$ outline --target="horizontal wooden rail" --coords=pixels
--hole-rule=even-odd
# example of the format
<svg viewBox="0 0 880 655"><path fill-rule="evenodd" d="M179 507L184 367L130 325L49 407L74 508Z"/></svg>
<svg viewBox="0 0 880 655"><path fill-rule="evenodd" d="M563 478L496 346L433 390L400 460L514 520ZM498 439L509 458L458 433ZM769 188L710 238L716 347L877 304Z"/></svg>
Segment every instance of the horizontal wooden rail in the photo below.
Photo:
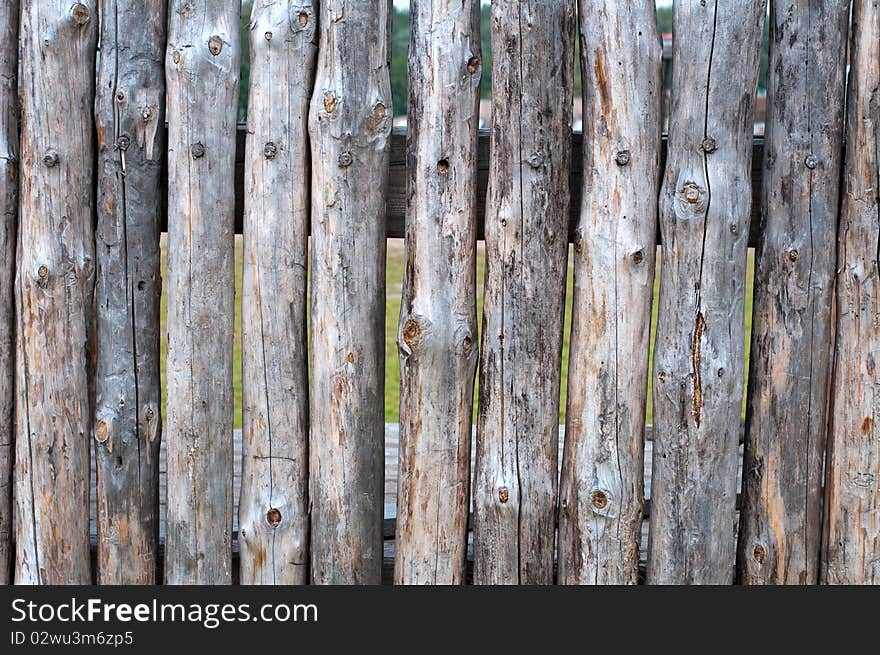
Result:
<svg viewBox="0 0 880 655"><path fill-rule="evenodd" d="M388 238L404 238L406 199L406 129L399 127L393 129L392 138L386 227ZM763 137L756 137L753 142L752 181L752 222L749 239L750 246L756 246L760 233L760 197L763 151ZM571 191L572 193L569 238L571 242L580 209L581 191L583 135L579 132L572 132ZM484 215L489 163L489 131L484 129L479 132L478 168L478 239L483 240ZM237 134L235 192L235 233L242 233L244 162L246 126L240 123ZM664 136L661 154L661 170L665 164L666 140ZM658 243L661 236L658 229Z"/></svg>

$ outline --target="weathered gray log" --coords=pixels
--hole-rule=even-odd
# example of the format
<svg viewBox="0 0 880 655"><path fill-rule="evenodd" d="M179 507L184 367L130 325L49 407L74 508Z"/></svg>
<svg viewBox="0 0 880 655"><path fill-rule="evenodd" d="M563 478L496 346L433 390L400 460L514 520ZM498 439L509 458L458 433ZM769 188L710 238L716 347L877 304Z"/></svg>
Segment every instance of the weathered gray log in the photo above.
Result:
<svg viewBox="0 0 880 655"><path fill-rule="evenodd" d="M392 111L389 67L390 5L389 0L329 0L321 4L318 65L309 121L312 156L312 279L310 339L310 416L311 582L321 584L379 584L382 562L385 266L385 212Z"/></svg>
<svg viewBox="0 0 880 655"><path fill-rule="evenodd" d="M17 78L18 72L18 40L19 6L18 0L12 0L0 5L0 213L0 255L2 262L0 280L0 585L9 584L12 541L12 479L15 397L14 383L15 377L13 344L15 332L15 307L14 302L15 258L18 212L18 155L19 151Z"/></svg>
<svg viewBox="0 0 880 655"><path fill-rule="evenodd" d="M880 495L877 490L880 476L880 408L878 404L876 355L880 342L880 323L877 318L880 307L880 266L878 248L880 229L880 52L880 2L876 0L856 0L853 6L845 163L842 188L837 283L837 326L835 360L835 380L831 390L832 406L826 470L826 496L821 571L821 582L829 584L880 584Z"/></svg>
<svg viewBox="0 0 880 655"><path fill-rule="evenodd" d="M308 377L306 317L310 183L308 110L313 88L317 45L317 0L293 3L256 0L250 21L250 82L246 168L242 332L243 451L241 500L239 507L239 540L242 584L305 584L308 580Z"/></svg>
<svg viewBox="0 0 880 655"><path fill-rule="evenodd" d="M660 174L662 45L657 29L653 0L636 0L622 5L615 0L579 1L581 67L584 81L585 171L580 220L574 244L574 291L568 386L567 426L560 486L558 581L565 584L636 584L643 497L644 442L652 297L655 266L657 208Z"/></svg>
<svg viewBox="0 0 880 655"><path fill-rule="evenodd" d="M674 7L674 64L669 149L659 206L663 246L658 324L653 375L655 446L648 583L731 584L735 557L734 548L737 440L740 422L744 368L744 303L751 192L752 116L766 3L717 0L704 3L678 2Z"/></svg>
<svg viewBox="0 0 880 655"><path fill-rule="evenodd" d="M474 554L476 583L552 583L557 492L558 420L569 206L570 139L575 11L573 0L532 4L522 0L497 0L492 3L493 122L486 218L486 271L474 495Z"/></svg>
<svg viewBox="0 0 880 655"><path fill-rule="evenodd" d="M234 302L234 158L240 58L239 29L240 5L236 2L195 3L175 0L169 10L171 20L166 61L169 135L168 152L169 221L167 345L168 531L165 578L168 584L219 584L230 583L232 510L232 362Z"/></svg>
<svg viewBox="0 0 880 655"><path fill-rule="evenodd" d="M395 581L399 584L459 584L465 582L470 475L470 453L474 378L477 359L476 282L476 191L478 106L481 75L480 3L476 0L411 1L411 35L409 53L409 151L406 265L398 337L401 370L400 415L400 464Z"/></svg>
<svg viewBox="0 0 880 655"><path fill-rule="evenodd" d="M763 184L763 235L757 251L748 401L746 457L738 547L738 575L743 584L813 584L817 583L821 532L821 486L826 432L832 329L831 314L840 172L842 149L846 51L850 3L846 0L790 0L773 3L770 15L770 57Z"/></svg>
<svg viewBox="0 0 880 655"><path fill-rule="evenodd" d="M21 185L17 272L16 450L15 455L16 557L15 582L26 584L87 584L91 581L88 537L89 455L92 419L90 361L93 320L94 265L93 192L93 109L97 23L97 0L72 3L65 0L25 0L21 3L20 80L21 114Z"/></svg>
<svg viewBox="0 0 880 655"><path fill-rule="evenodd" d="M159 243L164 145L165 76L164 65L166 0L101 0L100 50L95 109L98 144L96 261L97 265L96 294L95 447L97 472L98 540L97 580L101 584L155 584L158 540L160 409L159 303L161 292Z"/></svg>

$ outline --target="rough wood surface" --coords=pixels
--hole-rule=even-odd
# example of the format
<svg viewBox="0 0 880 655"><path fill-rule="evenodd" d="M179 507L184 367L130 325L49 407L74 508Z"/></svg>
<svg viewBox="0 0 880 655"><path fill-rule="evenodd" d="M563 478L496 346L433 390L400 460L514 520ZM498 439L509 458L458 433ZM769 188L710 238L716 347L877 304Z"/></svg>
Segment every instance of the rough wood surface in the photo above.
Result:
<svg viewBox="0 0 880 655"><path fill-rule="evenodd" d="M386 196L392 115L389 66L391 13L389 0L329 0L321 4L318 64L309 122L312 156L312 270L310 345L310 417L311 581L320 584L377 584L382 576L382 450L384 407L385 228Z"/></svg>
<svg viewBox="0 0 880 655"><path fill-rule="evenodd" d="M832 416L826 468L826 498L821 580L830 584L880 584L880 495L877 490L880 476L880 399L878 395L877 349L880 345L880 235L880 54L880 0L856 0L853 7L845 164L842 187L837 284L837 322L835 378L832 388Z"/></svg>
<svg viewBox="0 0 880 655"><path fill-rule="evenodd" d="M833 283L841 159L847 35L850 3L845 0L789 0L772 3L770 15L770 56L763 184L763 230L757 254L750 362L744 500L738 545L738 576L743 584L816 584L821 534L821 497L831 355Z"/></svg>
<svg viewBox="0 0 880 655"><path fill-rule="evenodd" d="M317 2L284 2L256 0L250 20L250 81L245 212L242 329L242 380L244 449L241 498L239 509L239 539L242 584L305 584L308 580L308 376L306 319L310 182L308 110L313 88L317 45Z"/></svg>
<svg viewBox="0 0 880 655"><path fill-rule="evenodd" d="M232 365L234 305L234 179L235 135L240 73L239 2L194 2L175 0L171 3L166 68L168 91L168 205L169 223L167 344L168 533L165 578L168 584L222 584L231 582L232 470Z"/></svg>
<svg viewBox="0 0 880 655"><path fill-rule="evenodd" d="M569 206L570 140L575 10L573 0L537 4L526 0L495 0L492 4L493 120L486 227L486 270L474 494L475 514L474 558L476 583L552 583L557 489L557 438Z"/></svg>
<svg viewBox="0 0 880 655"><path fill-rule="evenodd" d="M705 2L678 2L674 7L674 64L669 149L659 206L663 256L653 379L655 436L654 487L647 582L661 584L731 584L734 566L736 454L741 412L744 369L744 306L749 216L752 121L765 3L712 0Z"/></svg>
<svg viewBox="0 0 880 655"><path fill-rule="evenodd" d="M86 584L91 582L88 531L90 434L92 421L90 359L93 319L94 264L93 192L93 109L97 23L97 1L72 3L62 0L23 0L21 8L21 188L16 283L17 305L16 421L15 472L16 549L15 582L26 584Z"/></svg>
<svg viewBox="0 0 880 655"><path fill-rule="evenodd" d="M558 582L565 584L636 584L638 576L638 557L643 495L643 438L646 410L650 326L654 276L661 133L661 40L657 30L653 0L635 0L624 5L613 0L579 1L581 67L584 81L585 170L580 222L575 236L573 313L569 364L567 422L560 492Z"/></svg>
<svg viewBox="0 0 880 655"><path fill-rule="evenodd" d="M2 260L2 272L0 276L0 585L9 584L12 553L12 480L15 400L15 368L14 359L15 315L14 293L16 242L18 214L18 158L19 150L17 77L18 73L18 40L19 0L12 0L0 5L0 256Z"/></svg>
<svg viewBox="0 0 880 655"><path fill-rule="evenodd" d="M472 0L412 0L411 5L411 38L409 50L409 202L405 275L398 336L401 372L400 419L402 443L395 581L400 584L461 584L465 573L470 476L470 448L474 379L477 357L476 284L476 160L481 65L479 2Z"/></svg>
<svg viewBox="0 0 880 655"><path fill-rule="evenodd" d="M97 578L100 584L154 584L156 579L156 552L158 544L158 457L161 434L159 327L159 305L161 293L159 235L165 150L164 101L165 0L102 0L95 112L98 141L96 261L96 348L94 436L97 471L98 527L99 534Z"/></svg>

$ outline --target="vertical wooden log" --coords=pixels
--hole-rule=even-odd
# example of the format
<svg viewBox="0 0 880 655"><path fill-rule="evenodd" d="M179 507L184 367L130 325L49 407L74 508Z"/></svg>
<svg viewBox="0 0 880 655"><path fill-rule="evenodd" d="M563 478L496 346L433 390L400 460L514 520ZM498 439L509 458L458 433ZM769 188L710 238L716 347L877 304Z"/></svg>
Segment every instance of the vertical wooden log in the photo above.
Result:
<svg viewBox="0 0 880 655"><path fill-rule="evenodd" d="M744 304L751 189L752 117L766 2L743 3L723 0L702 3L678 1L674 7L673 98L667 163L659 204L663 257L654 371L654 446L648 583L729 584L733 579L737 458L744 370Z"/></svg>
<svg viewBox="0 0 880 655"><path fill-rule="evenodd" d="M495 0L492 4L493 106L489 182L486 213L486 271L474 501L475 523L474 549L476 583L553 583L557 481L560 372L567 252L574 25L574 1L532 3L525 0Z"/></svg>
<svg viewBox="0 0 880 655"><path fill-rule="evenodd" d="M319 56L309 122L312 152L312 286L310 338L310 413L311 580L319 584L378 584L381 580L384 443L385 214L392 115L389 66L390 4L388 0L329 0L321 3Z"/></svg>
<svg viewBox="0 0 880 655"><path fill-rule="evenodd" d="M250 84L245 172L244 262L242 341L243 442L241 499L239 506L239 538L242 584L305 584L308 580L308 390L306 314L310 186L308 110L313 88L317 45L317 0L286 3L272 0L257 0L253 7L250 25Z"/></svg>
<svg viewBox="0 0 880 655"><path fill-rule="evenodd" d="M168 584L225 584L231 581L233 423L232 360L234 320L234 169L240 57L239 31L240 5L237 1L196 3L174 0L169 10L170 24L166 63L168 89L169 243L168 261L167 448L168 503L165 578Z"/></svg>
<svg viewBox="0 0 880 655"><path fill-rule="evenodd" d="M16 514L16 582L22 584L87 584L91 581L89 549L89 457L92 410L90 399L90 353L93 319L94 264L93 113L97 19L97 0L70 3L66 0L23 0L21 13L20 70L22 176L16 288L17 297L16 430L15 496Z"/></svg>
<svg viewBox="0 0 880 655"><path fill-rule="evenodd" d="M850 3L845 0L789 0L772 3L770 17L770 58L763 177L763 236L757 249L745 465L738 554L738 575L744 584L816 584L818 576L822 474L826 430L832 330L831 311L835 265L835 249L842 142L846 49Z"/></svg>
<svg viewBox="0 0 880 655"><path fill-rule="evenodd" d="M19 0L11 0L0 5L0 213L0 256L3 260L0 275L0 585L9 584L12 542L12 479L15 401L14 388L15 376L13 344L15 332L15 314L14 295L16 234L18 214L18 155L19 151L17 78L18 74L18 40Z"/></svg>
<svg viewBox="0 0 880 655"><path fill-rule="evenodd" d="M559 582L570 584L636 584L638 573L638 554L643 497L644 437L651 314L654 275L661 124L661 80L662 46L656 25L654 0L636 0L622 5L614 0L579 1L581 67L584 81L584 188L574 251L574 291L566 434L560 489L559 534Z"/></svg>
<svg viewBox="0 0 880 655"><path fill-rule="evenodd" d="M475 274L476 250L476 187L477 137L481 65L479 1L471 0L411 1L411 35L409 58L408 168L406 266L398 336L401 371L400 415L401 439L396 543L395 582L399 584L461 584L465 575L470 474L470 449L477 336Z"/></svg>
<svg viewBox="0 0 880 655"><path fill-rule="evenodd" d="M856 0L853 5L849 87L847 109L847 134L840 221L837 290L837 326L834 383L832 387L832 416L826 470L826 494L821 579L826 584L880 584L880 497L878 490L880 471L880 398L878 394L877 351L880 346L880 261L880 90L880 0Z"/></svg>
<svg viewBox="0 0 880 655"><path fill-rule="evenodd" d="M164 99L165 0L101 0L100 49L95 110L98 145L98 224L96 238L97 277L96 284L96 382L95 429L97 469L98 545L98 581L102 584L155 584L158 540L160 409L159 303L161 292L159 240L164 149Z"/></svg>

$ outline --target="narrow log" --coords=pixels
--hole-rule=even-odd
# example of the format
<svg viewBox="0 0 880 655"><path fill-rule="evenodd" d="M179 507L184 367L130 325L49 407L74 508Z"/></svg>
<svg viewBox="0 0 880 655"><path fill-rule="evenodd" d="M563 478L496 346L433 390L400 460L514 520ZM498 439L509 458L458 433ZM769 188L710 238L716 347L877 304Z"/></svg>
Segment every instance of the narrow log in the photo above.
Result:
<svg viewBox="0 0 880 655"><path fill-rule="evenodd" d="M169 219L167 353L168 506L165 581L170 584L223 584L231 582L232 477L233 447L232 363L234 304L234 164L240 57L239 30L240 6L238 2L196 3L174 0L169 10L170 26L166 62L168 90L168 209Z"/></svg>
<svg viewBox="0 0 880 655"><path fill-rule="evenodd" d="M476 583L553 583L558 458L558 419L569 206L570 139L575 11L573 0L533 4L524 0L495 0L492 4L493 121L486 217L486 270L474 494L474 548Z"/></svg>
<svg viewBox="0 0 880 655"><path fill-rule="evenodd" d="M309 121L312 156L312 279L310 341L310 415L311 581L320 584L377 584L381 581L382 553L384 390L385 240L386 197L392 117L389 64L390 8L389 0L328 0L321 5L318 65Z"/></svg>
<svg viewBox="0 0 880 655"><path fill-rule="evenodd" d="M12 0L0 5L0 210L2 217L0 224L0 257L3 261L0 276L0 585L10 584L10 567L12 555L12 481L15 399L14 337L15 333L15 256L18 213L18 155L19 151L17 78L18 74L18 42L19 0Z"/></svg>
<svg viewBox="0 0 880 655"><path fill-rule="evenodd" d="M730 584L733 580L737 451L744 370L744 303L750 208L753 110L765 9L765 2L736 3L716 0L704 3L680 2L674 6L674 65L669 147L659 206L663 245L658 325L653 376L655 444L648 582L658 584Z"/></svg>
<svg viewBox="0 0 880 655"><path fill-rule="evenodd" d="M856 0L853 5L845 164L843 177L837 274L837 319L835 378L832 388L832 416L828 447L824 533L821 566L821 581L827 584L880 584L880 495L877 490L880 477L880 410L877 393L878 377L875 360L880 341L880 268L878 242L880 235L880 39L880 3L876 0Z"/></svg>
<svg viewBox="0 0 880 655"><path fill-rule="evenodd" d="M656 25L654 0L636 0L622 5L615 0L579 1L581 67L584 81L584 183L580 219L574 241L574 293L569 365L567 423L560 487L559 536L559 582L566 584L636 584L643 497L644 445L651 311L655 265L657 206L660 174L662 45Z"/></svg>
<svg viewBox="0 0 880 655"><path fill-rule="evenodd" d="M850 3L845 0L790 0L772 3L770 15L770 56L763 184L763 235L757 250L746 433L745 466L737 571L743 584L816 584L821 536L821 494L830 374L835 247L842 149L846 51Z"/></svg>
<svg viewBox="0 0 880 655"><path fill-rule="evenodd" d="M476 284L476 193L478 106L481 75L480 4L477 0L411 1L411 38L409 52L409 82L408 211L405 276L398 337L401 370L400 415L400 466L395 578L397 584L463 584L466 567L474 377L477 359Z"/></svg>
<svg viewBox="0 0 880 655"><path fill-rule="evenodd" d="M242 584L305 584L308 580L308 390L306 313L310 190L310 170L308 136L308 109L313 87L317 49L317 0L285 4L273 0L256 0L250 21L250 84L246 162L242 342L243 445L241 500L239 508L239 541Z"/></svg>
<svg viewBox="0 0 880 655"><path fill-rule="evenodd" d="M21 3L20 78L21 118L21 189L16 282L17 316L15 499L16 582L22 584L87 584L91 581L89 547L89 455L92 420L90 348L92 339L95 260L92 214L94 202L93 133L96 39L98 21L96 0L71 3L66 0L25 0Z"/></svg>
<svg viewBox="0 0 880 655"><path fill-rule="evenodd" d="M164 99L165 0L101 0L100 54L97 78L95 113L98 144L96 260L97 264L96 297L95 445L97 476L98 535L97 581L101 584L155 584L158 541L160 406L159 304L161 292L159 241L162 201L162 178L165 152Z"/></svg>

